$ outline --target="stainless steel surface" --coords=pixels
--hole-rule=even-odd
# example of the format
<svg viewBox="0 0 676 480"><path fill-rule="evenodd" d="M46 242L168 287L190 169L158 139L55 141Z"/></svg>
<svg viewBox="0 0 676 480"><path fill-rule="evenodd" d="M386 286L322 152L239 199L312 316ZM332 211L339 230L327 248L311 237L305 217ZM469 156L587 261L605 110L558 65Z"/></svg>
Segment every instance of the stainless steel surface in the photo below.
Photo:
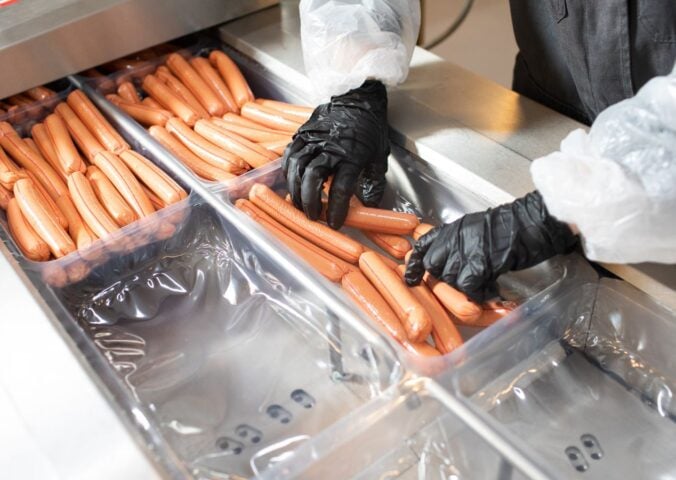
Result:
<svg viewBox="0 0 676 480"><path fill-rule="evenodd" d="M0 12L0 64L4 65L0 94L1 98L142 49L218 24L277 3L273 0L194 0L188 3L177 0L25 0L3 8Z"/></svg>

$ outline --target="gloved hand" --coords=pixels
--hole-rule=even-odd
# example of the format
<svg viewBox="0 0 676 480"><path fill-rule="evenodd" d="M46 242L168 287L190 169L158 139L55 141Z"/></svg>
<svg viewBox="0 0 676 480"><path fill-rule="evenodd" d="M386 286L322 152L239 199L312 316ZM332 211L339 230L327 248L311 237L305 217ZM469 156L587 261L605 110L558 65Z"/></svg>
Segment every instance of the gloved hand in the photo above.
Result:
<svg viewBox="0 0 676 480"><path fill-rule="evenodd" d="M550 216L540 194L536 191L507 204L486 211L469 214L452 223L436 227L418 240L410 257L405 274L406 282L410 285L420 284L426 270L432 275L464 292L471 299L479 303L497 296L496 280L500 275L509 271L528 268L556 255L572 252L577 243L577 237L567 225Z"/></svg>
<svg viewBox="0 0 676 480"><path fill-rule="evenodd" d="M327 224L336 230L343 226L347 213L350 199L355 192L362 202L368 206L378 206L384 192L389 150L387 115L387 94L384 85L378 81L366 81L363 85L342 95L332 97L330 102L317 107L310 118L296 133L292 142L285 151L282 165L292 199L297 208L302 209L310 219L315 220L320 217L322 210L322 186L329 176L333 175L329 196Z"/></svg>

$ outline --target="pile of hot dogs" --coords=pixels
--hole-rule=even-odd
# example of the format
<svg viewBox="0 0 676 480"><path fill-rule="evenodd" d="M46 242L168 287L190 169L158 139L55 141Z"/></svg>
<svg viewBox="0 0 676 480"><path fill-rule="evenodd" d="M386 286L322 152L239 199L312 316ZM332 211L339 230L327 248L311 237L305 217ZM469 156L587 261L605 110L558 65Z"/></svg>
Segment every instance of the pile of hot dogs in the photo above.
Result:
<svg viewBox="0 0 676 480"><path fill-rule="evenodd" d="M107 94L106 98L143 125L148 126L150 134L200 177L212 181L225 181L280 157L294 132L311 116L312 109L267 99L256 99L238 66L223 51L213 50L207 58L197 56L192 57L184 51L169 53L164 64L150 70L147 63L131 63L143 74L125 75L118 82L117 93ZM140 92L146 94L145 98L141 98Z"/></svg>
<svg viewBox="0 0 676 480"><path fill-rule="evenodd" d="M362 309L369 316L407 350L416 355L437 356L451 352L464 342L455 325L488 326L505 315L515 306L505 302L493 302L482 306L470 301L465 295L443 282L438 282L428 275L420 286L408 287L403 280L404 266L341 232L334 231L323 223L309 220L301 211L263 184L255 184L250 190L248 198L236 200L236 207L254 219L271 234L305 260L328 280L340 284L342 288ZM405 259L412 247L407 237L417 238L433 227L420 223L416 215L366 207L354 198L344 225L362 230L371 241L389 255L399 260Z"/></svg>
<svg viewBox="0 0 676 480"><path fill-rule="evenodd" d="M133 150L83 93L77 90L67 96L67 101L57 105L52 113L31 128L31 138L21 138L9 123L0 122L0 206L7 211L8 226L18 246L26 257L34 261L46 261L52 258L61 258L77 250L84 251L98 240L133 222L186 197L186 192L153 163ZM81 265L76 272L61 272L73 282L86 273L86 266ZM161 238L173 234L173 225L167 225L153 233ZM61 278L58 283L65 283L66 278Z"/></svg>
<svg viewBox="0 0 676 480"><path fill-rule="evenodd" d="M57 94L52 90L43 86L39 86L30 89L18 94L0 100L0 120L9 122L13 124L20 124L26 121L36 121L44 115L45 109L50 109L54 106L52 102L57 100Z"/></svg>

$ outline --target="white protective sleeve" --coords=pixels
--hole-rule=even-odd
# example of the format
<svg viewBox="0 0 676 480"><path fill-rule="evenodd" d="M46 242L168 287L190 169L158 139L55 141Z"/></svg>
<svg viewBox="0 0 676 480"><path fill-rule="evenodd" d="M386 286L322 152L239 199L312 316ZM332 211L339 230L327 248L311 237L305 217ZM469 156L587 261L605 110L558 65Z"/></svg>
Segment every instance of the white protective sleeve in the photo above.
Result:
<svg viewBox="0 0 676 480"><path fill-rule="evenodd" d="M320 101L325 102L333 95L339 95L359 86L369 78L377 79L388 85L395 85L404 81L408 75L409 65L420 27L420 0L300 0L301 37L306 72L313 83Z"/></svg>
<svg viewBox="0 0 676 480"><path fill-rule="evenodd" d="M531 168L534 183L543 196L550 213L562 221L579 226L586 255L593 260L614 263L634 263L648 261L664 263L676 263L676 67L670 75L652 79L633 97L608 108L598 116L587 134L582 129L571 132L561 144L561 150L534 161Z"/></svg>

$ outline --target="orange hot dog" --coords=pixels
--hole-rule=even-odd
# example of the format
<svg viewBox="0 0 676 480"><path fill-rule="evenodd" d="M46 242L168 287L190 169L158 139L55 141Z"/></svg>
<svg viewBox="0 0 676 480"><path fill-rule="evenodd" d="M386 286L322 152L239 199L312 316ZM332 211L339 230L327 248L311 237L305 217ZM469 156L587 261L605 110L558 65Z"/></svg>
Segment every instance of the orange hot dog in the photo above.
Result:
<svg viewBox="0 0 676 480"><path fill-rule="evenodd" d="M137 220L138 216L134 211L127 203L107 177L97 166L90 166L87 170L86 176L90 183L97 197L111 217L119 227L125 226Z"/></svg>
<svg viewBox="0 0 676 480"><path fill-rule="evenodd" d="M151 97L147 97L143 99L141 103L149 107L157 109L164 110L162 106L156 101L152 98Z"/></svg>
<svg viewBox="0 0 676 480"><path fill-rule="evenodd" d="M36 101L43 101L53 97L57 94L50 89L42 86L38 86L25 91L24 94L30 98Z"/></svg>
<svg viewBox="0 0 676 480"><path fill-rule="evenodd" d="M155 210L150 200L145 193L140 183L134 175L119 157L109 152L100 152L94 159L94 163L108 178L129 205L140 218L153 214Z"/></svg>
<svg viewBox="0 0 676 480"><path fill-rule="evenodd" d="M225 82L235 101L240 108L245 104L254 100L254 96L246 80L238 67L232 59L222 51L214 50L209 54L209 60L213 66L217 69Z"/></svg>
<svg viewBox="0 0 676 480"><path fill-rule="evenodd" d="M251 120L243 117L237 114L231 112L226 114L220 119L225 122L229 123L257 129L267 131L272 133L281 134L287 137L292 136L287 132L280 130L276 130Z"/></svg>
<svg viewBox="0 0 676 480"><path fill-rule="evenodd" d="M188 125L192 127L199 118L199 115L182 99L176 95L163 83L159 79L153 75L147 75L143 81L143 89L150 95L164 108L172 112Z"/></svg>
<svg viewBox="0 0 676 480"><path fill-rule="evenodd" d="M93 135L70 107L65 103L61 103L54 109L64 121L72 138L89 161L92 161L95 155L106 150L103 146Z"/></svg>
<svg viewBox="0 0 676 480"><path fill-rule="evenodd" d="M76 171L84 172L87 169L72 140L65 123L59 115L55 114L51 114L46 117L44 123L47 133L56 152L60 167L58 170L63 172L67 175Z"/></svg>
<svg viewBox="0 0 676 480"><path fill-rule="evenodd" d="M230 173L240 173L246 170L248 166L242 159L209 142L194 131L178 118L171 118L166 125L166 129L171 133L196 155L206 162Z"/></svg>
<svg viewBox="0 0 676 480"><path fill-rule="evenodd" d="M323 224L309 220L302 212L286 202L268 187L262 184L254 184L249 193L249 199L268 214L293 231L327 251L350 263L358 263L360 255L364 252L364 246L343 234L334 230Z"/></svg>
<svg viewBox="0 0 676 480"><path fill-rule="evenodd" d="M402 323L407 333L407 338L412 342L417 343L424 342L432 330L432 321L428 313L394 270L388 267L375 252L365 252L360 256L359 266L364 274L385 299L395 312Z"/></svg>
<svg viewBox="0 0 676 480"><path fill-rule="evenodd" d="M286 139L276 141L268 142L262 142L258 144L274 153L278 156L283 156L286 148L290 142L290 138L284 138Z"/></svg>
<svg viewBox="0 0 676 480"><path fill-rule="evenodd" d="M437 280L426 272L424 279L425 282L445 308L459 320L462 324L469 325L475 325L480 318L483 312L481 306L469 300L466 295L442 281Z"/></svg>
<svg viewBox="0 0 676 480"><path fill-rule="evenodd" d="M104 117L100 112L81 90L76 90L67 96L67 103L80 119L103 146L108 150L114 153L118 153L130 148L126 141L122 137Z"/></svg>
<svg viewBox="0 0 676 480"><path fill-rule="evenodd" d="M255 102L268 108L279 111L292 121L303 124L308 121L313 112L312 108L269 99L264 99L260 98L255 100Z"/></svg>
<svg viewBox="0 0 676 480"><path fill-rule="evenodd" d="M128 151L120 154L120 157L131 171L135 174L137 178L155 194L167 205L175 203L187 197L187 193L170 177L158 167L146 158L134 151Z"/></svg>
<svg viewBox="0 0 676 480"><path fill-rule="evenodd" d="M44 158L32 138L26 136L23 140L33 151L39 155L44 159Z"/></svg>
<svg viewBox="0 0 676 480"><path fill-rule="evenodd" d="M247 140L239 137L243 142L237 140L233 133L223 129L220 129L208 121L200 120L195 124L194 131L210 142L223 149L243 159L247 164L253 168L258 168L270 162L274 158L270 158L269 152ZM260 149L265 150L265 155L261 154Z"/></svg>
<svg viewBox="0 0 676 480"><path fill-rule="evenodd" d="M270 130L264 130L262 126L259 128L254 128L246 126L227 120L229 114L226 114L223 119L212 117L210 121L217 126L233 132L255 143L264 142L282 141L291 142L291 136L283 132L274 132Z"/></svg>
<svg viewBox="0 0 676 480"><path fill-rule="evenodd" d="M7 213L7 219L9 230L17 245L22 252L29 260L36 261L45 261L49 259L50 255L50 251L48 245L40 237L26 220L23 215L16 199L10 198L6 207Z"/></svg>
<svg viewBox="0 0 676 480"><path fill-rule="evenodd" d="M277 111L252 102L249 102L242 106L240 113L242 117L249 119L262 125L273 129L278 130L292 134L296 132L301 125L301 124L290 120Z"/></svg>
<svg viewBox="0 0 676 480"><path fill-rule="evenodd" d="M487 327L502 319L514 310L517 306L514 302L490 301L482 306L482 313L478 320L470 324L465 323L459 319L457 323L462 325L476 327Z"/></svg>
<svg viewBox="0 0 676 480"><path fill-rule="evenodd" d="M14 194L23 215L26 220L37 234L48 246L53 255L58 259L74 251L76 247L71 238L43 202L40 194L31 179L21 179L16 182L14 186Z"/></svg>
<svg viewBox="0 0 676 480"><path fill-rule="evenodd" d="M462 338L449 315L434 295L424 283L414 287L409 287L416 298L427 311L432 321L432 335L437 349L444 354L449 353L463 344ZM400 265L396 271L403 277L406 269L404 265Z"/></svg>
<svg viewBox="0 0 676 480"><path fill-rule="evenodd" d="M167 110L161 109L157 109L149 107L140 103L129 103L118 97L109 94L106 98L130 116L145 126L157 125L164 126L169 119L172 118L173 114Z"/></svg>
<svg viewBox="0 0 676 480"><path fill-rule="evenodd" d="M210 125L222 132L227 136L233 140L241 144L267 158L273 160L277 158L275 154L274 154L264 147L255 142L253 142L242 136L228 129L218 125L219 118L213 117L209 121Z"/></svg>
<svg viewBox="0 0 676 480"><path fill-rule="evenodd" d="M225 181L236 177L235 175L220 169L202 160L186 147L175 137L170 134L165 128L157 126L152 126L149 130L150 134L171 153L195 173L199 176L207 180L220 181Z"/></svg>
<svg viewBox="0 0 676 480"><path fill-rule="evenodd" d="M219 98L191 65L180 55L174 53L167 56L166 64L169 68L191 91L195 95L202 106L212 115L220 116L224 114L226 110L224 105Z"/></svg>
<svg viewBox="0 0 676 480"><path fill-rule="evenodd" d="M13 197L13 196L12 192L1 185L0 186L0 209L7 210L9 202Z"/></svg>
<svg viewBox="0 0 676 480"><path fill-rule="evenodd" d="M378 291L359 270L348 273L342 277L341 285L343 289L354 302L371 318L396 340L401 343L407 343L408 341L406 332L398 317Z"/></svg>
<svg viewBox="0 0 676 480"><path fill-rule="evenodd" d="M54 146L45 126L40 123L33 126L31 130L31 135L36 146L41 155L60 176L62 180L66 180L67 175L61 168L61 164L60 162Z"/></svg>
<svg viewBox="0 0 676 480"><path fill-rule="evenodd" d="M239 108L230 91L225 83L216 70L214 69L206 58L198 57L190 59L190 64L219 99L225 108L224 112L239 112Z"/></svg>
<svg viewBox="0 0 676 480"><path fill-rule="evenodd" d="M345 225L375 233L382 233L396 235L410 235L419 223L419 221L416 216L412 214L400 212L395 212L390 210L366 207L361 205L350 205L345 222Z"/></svg>
<svg viewBox="0 0 676 480"><path fill-rule="evenodd" d="M406 342L402 344L406 350L411 353L417 356L428 357L442 356L442 353L434 347L425 342L418 343Z"/></svg>
<svg viewBox="0 0 676 480"><path fill-rule="evenodd" d="M142 185L144 191L150 200L153 206L156 210L160 210L166 207L168 205L164 202L156 195L149 189L144 185Z"/></svg>
<svg viewBox="0 0 676 480"><path fill-rule="evenodd" d="M419 238L426 234L434 228L434 226L426 223L420 223L414 230L412 236L415 241L419 240Z"/></svg>
<svg viewBox="0 0 676 480"><path fill-rule="evenodd" d="M67 188L55 170L38 154L33 151L18 135L8 124L0 126L4 130L0 134L0 145L23 167L35 175L48 192L50 197L54 200L60 196L67 193ZM9 127L10 130L5 129Z"/></svg>
<svg viewBox="0 0 676 480"><path fill-rule="evenodd" d="M12 190L15 182L20 178L27 178L24 172L20 171L19 167L7 156L2 148L0 148L0 185L9 190Z"/></svg>
<svg viewBox="0 0 676 480"><path fill-rule="evenodd" d="M118 87L117 91L119 96L128 102L133 104L137 104L141 103L141 100L136 89L130 81L126 81L121 83Z"/></svg>
<svg viewBox="0 0 676 480"><path fill-rule="evenodd" d="M84 221L99 238L103 238L109 234L119 229L119 227L114 220L110 217L105 209L96 196L91 184L83 174L79 172L75 172L68 177L68 186L72 200L78 212Z"/></svg>
<svg viewBox="0 0 676 480"><path fill-rule="evenodd" d="M159 66L155 74L159 80L165 83L173 92L190 106L200 118L209 118L209 113L202 105L193 93L184 83L171 73L171 72L166 66Z"/></svg>
<svg viewBox="0 0 676 480"><path fill-rule="evenodd" d="M41 184L35 175L29 171L25 171L26 176L33 181L35 187L42 200L44 205L58 222L65 230L69 225L65 216L58 207L56 203L49 195L45 188Z"/></svg>
<svg viewBox="0 0 676 480"><path fill-rule="evenodd" d="M96 239L95 235L86 227L71 199L71 198L68 194L57 199L57 205L64 214L68 222L68 231L71 237L75 242L76 246L80 250L88 248Z"/></svg>
<svg viewBox="0 0 676 480"><path fill-rule="evenodd" d="M407 239L397 235L370 232L366 231L365 235L379 247L393 257L402 260L410 249L411 251L411 245Z"/></svg>

